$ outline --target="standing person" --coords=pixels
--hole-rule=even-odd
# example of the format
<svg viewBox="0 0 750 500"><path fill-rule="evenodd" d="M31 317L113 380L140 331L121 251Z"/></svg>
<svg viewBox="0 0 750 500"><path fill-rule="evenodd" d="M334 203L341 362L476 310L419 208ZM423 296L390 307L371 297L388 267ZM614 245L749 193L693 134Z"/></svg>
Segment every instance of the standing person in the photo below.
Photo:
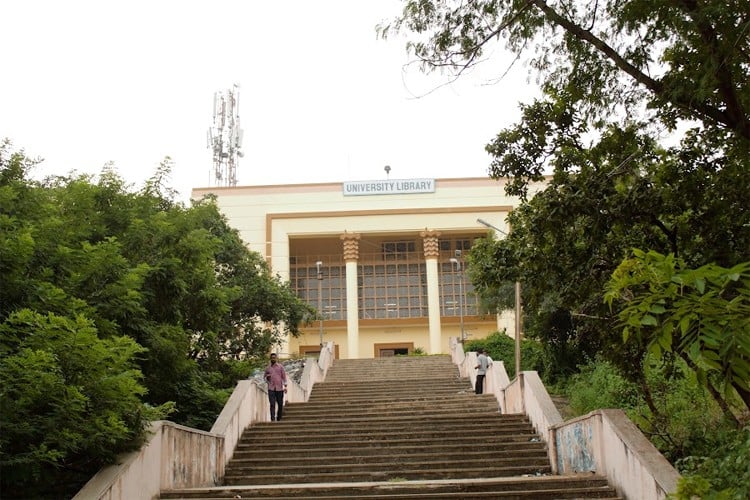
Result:
<svg viewBox="0 0 750 500"><path fill-rule="evenodd" d="M268 385L268 394L270 405L270 413L271 421L281 421L283 412L284 399L284 395L287 391L287 378L284 366L277 362L277 354L273 352L270 356L270 364L265 368L264 377Z"/></svg>
<svg viewBox="0 0 750 500"><path fill-rule="evenodd" d="M478 363L475 369L478 369L477 374L475 388L475 394L482 394L484 387L484 381L489 364L489 359L486 354L486 350L483 348L479 348L478 355L477 359Z"/></svg>

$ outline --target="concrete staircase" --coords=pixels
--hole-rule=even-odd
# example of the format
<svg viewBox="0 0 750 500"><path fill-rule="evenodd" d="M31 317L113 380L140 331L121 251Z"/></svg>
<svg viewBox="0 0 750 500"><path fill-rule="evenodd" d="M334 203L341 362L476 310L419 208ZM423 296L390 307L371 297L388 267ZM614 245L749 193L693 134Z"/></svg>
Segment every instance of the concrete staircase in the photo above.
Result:
<svg viewBox="0 0 750 500"><path fill-rule="evenodd" d="M227 466L223 487L197 488L162 492L161 498L213 499L218 498L334 499L355 498L423 499L428 498L514 498L535 499L558 498L618 498L604 478L593 476L552 476L545 444L534 431L524 415L500 415L496 401L492 395L475 395L467 379L462 379L448 356L425 356L353 360L337 360L327 375L325 383L315 385L308 403L287 404L282 421L259 424L247 429Z"/></svg>

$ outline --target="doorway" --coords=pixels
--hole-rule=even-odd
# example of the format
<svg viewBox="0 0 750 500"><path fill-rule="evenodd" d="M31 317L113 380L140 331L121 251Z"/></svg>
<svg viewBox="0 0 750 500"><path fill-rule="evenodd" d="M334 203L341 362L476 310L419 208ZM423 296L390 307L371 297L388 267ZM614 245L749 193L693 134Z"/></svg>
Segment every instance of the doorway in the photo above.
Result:
<svg viewBox="0 0 750 500"><path fill-rule="evenodd" d="M405 342L401 343L390 343L374 344L374 357L391 357L401 355L408 355L413 351L414 347L413 342Z"/></svg>

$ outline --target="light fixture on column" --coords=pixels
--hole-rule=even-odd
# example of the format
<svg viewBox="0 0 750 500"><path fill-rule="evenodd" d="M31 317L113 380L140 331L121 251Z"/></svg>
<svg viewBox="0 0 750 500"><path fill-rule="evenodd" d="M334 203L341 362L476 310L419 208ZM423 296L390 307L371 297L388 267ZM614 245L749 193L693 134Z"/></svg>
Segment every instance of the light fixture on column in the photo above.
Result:
<svg viewBox="0 0 750 500"><path fill-rule="evenodd" d="M515 284L515 363L516 376L520 375L521 352L520 348L521 328L521 283L517 280ZM498 232L509 237L508 233L478 217L477 222L482 225Z"/></svg>
<svg viewBox="0 0 750 500"><path fill-rule="evenodd" d="M456 258L450 258L450 262L456 266L456 270L458 274L459 282L459 307L460 329L460 336L459 338L462 345L465 341L463 310L464 296L463 287L463 276L461 263L460 259L461 255L461 250L456 250Z"/></svg>
<svg viewBox="0 0 750 500"><path fill-rule="evenodd" d="M317 269L318 291L318 303L319 325L320 345L322 354L323 340L323 327L322 304L322 282L323 278L322 269L323 261L317 261L316 264Z"/></svg>

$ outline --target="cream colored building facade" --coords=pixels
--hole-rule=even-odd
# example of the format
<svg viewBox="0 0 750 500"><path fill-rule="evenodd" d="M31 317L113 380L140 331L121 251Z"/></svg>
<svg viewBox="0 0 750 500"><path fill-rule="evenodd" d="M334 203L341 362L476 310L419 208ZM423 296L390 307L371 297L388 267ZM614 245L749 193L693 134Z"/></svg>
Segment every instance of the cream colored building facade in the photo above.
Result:
<svg viewBox="0 0 750 500"><path fill-rule="evenodd" d="M448 178L444 179L392 179L330 183L202 188L193 189L194 200L211 193L217 196L219 207L250 249L263 255L275 273L287 280L298 295L320 311L322 319L302 328L302 336L288 339L279 351L289 355L309 355L319 351L320 342L335 342L337 356L344 358L368 358L409 353L418 348L429 354L448 353L448 338L479 339L496 330L514 331L513 311L499 315L483 313L464 273L463 257L475 240L495 230L479 223L479 218L500 230L497 235L501 239L507 231L506 216L519 202L504 193L504 182L483 178Z"/></svg>

